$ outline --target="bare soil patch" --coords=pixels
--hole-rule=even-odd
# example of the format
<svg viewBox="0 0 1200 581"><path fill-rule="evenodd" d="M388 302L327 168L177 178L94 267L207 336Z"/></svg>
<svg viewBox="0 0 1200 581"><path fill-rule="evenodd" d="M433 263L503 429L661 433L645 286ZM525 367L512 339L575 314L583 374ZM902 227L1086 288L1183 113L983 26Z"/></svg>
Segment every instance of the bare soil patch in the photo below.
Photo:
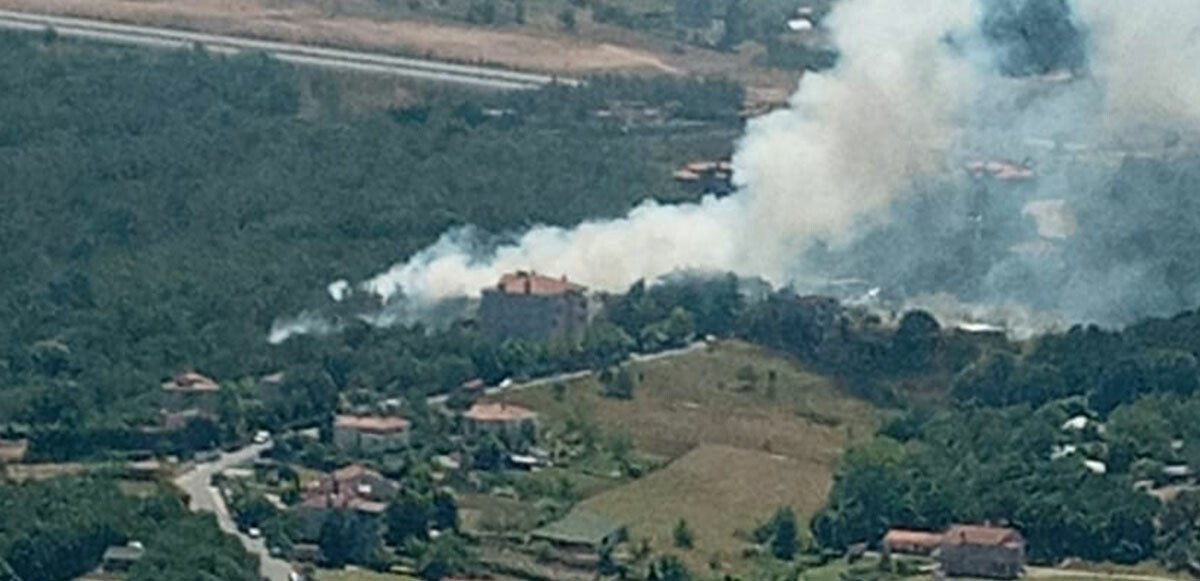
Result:
<svg viewBox="0 0 1200 581"><path fill-rule="evenodd" d="M0 0L0 8L150 25L166 26L287 41L422 55L462 62L493 63L520 69L576 74L589 74L610 71L676 73L683 72L649 51L560 35L542 35L524 31L464 26L412 20L384 20L346 14L341 2L273 2L269 0L22 0Z"/></svg>

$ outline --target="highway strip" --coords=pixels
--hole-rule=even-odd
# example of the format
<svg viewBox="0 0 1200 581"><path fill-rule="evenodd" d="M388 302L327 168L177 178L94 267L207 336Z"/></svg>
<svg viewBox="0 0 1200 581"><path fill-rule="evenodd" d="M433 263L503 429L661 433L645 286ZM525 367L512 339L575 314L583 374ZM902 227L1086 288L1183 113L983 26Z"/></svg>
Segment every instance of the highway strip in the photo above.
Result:
<svg viewBox="0 0 1200 581"><path fill-rule="evenodd" d="M450 63L371 52L328 48L231 36L202 33L168 28L121 24L98 20L46 15L0 10L0 29L35 31L52 29L62 36L111 43L166 49L176 49L200 46L214 53L233 54L248 52L266 53L281 61L298 65L411 78L501 90L521 90L534 89L551 84L578 85L578 80L481 66Z"/></svg>

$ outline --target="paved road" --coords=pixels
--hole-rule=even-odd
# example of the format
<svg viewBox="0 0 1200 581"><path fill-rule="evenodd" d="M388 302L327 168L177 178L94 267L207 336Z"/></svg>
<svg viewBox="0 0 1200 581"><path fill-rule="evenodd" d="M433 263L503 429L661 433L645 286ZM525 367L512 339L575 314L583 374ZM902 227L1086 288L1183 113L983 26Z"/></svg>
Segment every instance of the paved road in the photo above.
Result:
<svg viewBox="0 0 1200 581"><path fill-rule="evenodd" d="M176 49L199 45L214 53L264 52L280 60L300 65L414 78L433 81L462 84L491 89L509 90L534 89L553 83L576 85L577 80L489 67L448 63L425 59L402 57L380 53L323 48L299 44L259 40L249 38L200 33L176 29L112 23L107 21L0 10L0 28L35 31L53 28L60 36L121 44Z"/></svg>
<svg viewBox="0 0 1200 581"><path fill-rule="evenodd" d="M506 387L495 386L484 389L484 395L493 396L508 392L517 391L559 382L571 381L587 377L593 374L591 369L564 373L531 380L524 382L510 384ZM708 344L702 341L697 341L684 347L647 354L634 353L629 357L630 362L640 363L653 361L688 354L703 348ZM428 397L427 401L429 405L442 405L448 400L449 394Z"/></svg>
<svg viewBox="0 0 1200 581"><path fill-rule="evenodd" d="M271 581L288 581L292 568L287 562L270 556L262 539L252 539L238 532L221 494L216 488L210 485L211 476L233 466L250 461L258 457L273 445L269 442L264 444L252 444L232 452L223 454L215 461L197 464L176 478L174 483L189 495L189 508L194 511L212 512L216 514L220 528L227 533L237 535L247 550L259 556L261 575Z"/></svg>

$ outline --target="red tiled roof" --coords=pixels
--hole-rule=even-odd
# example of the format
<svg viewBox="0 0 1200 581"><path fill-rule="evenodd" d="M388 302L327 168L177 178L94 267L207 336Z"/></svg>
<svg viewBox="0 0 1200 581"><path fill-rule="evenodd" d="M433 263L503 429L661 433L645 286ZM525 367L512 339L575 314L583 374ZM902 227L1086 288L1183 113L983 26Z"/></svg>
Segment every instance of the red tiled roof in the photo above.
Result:
<svg viewBox="0 0 1200 581"><path fill-rule="evenodd" d="M943 535L944 543L951 544L993 546L1001 546L1016 542L1021 542L1022 538L1019 532L1010 528L979 525L954 525Z"/></svg>
<svg viewBox="0 0 1200 581"><path fill-rule="evenodd" d="M502 402L476 402L468 411L464 413L464 417L471 420L482 422L514 422L532 419L536 417L536 413L532 411L522 407Z"/></svg>
<svg viewBox="0 0 1200 581"><path fill-rule="evenodd" d="M399 433L407 431L411 424L408 420L398 417L355 416L351 415L338 415L335 419L335 428L347 429L378 434L388 434Z"/></svg>
<svg viewBox="0 0 1200 581"><path fill-rule="evenodd" d="M352 464L331 472L331 477L335 480L341 482L345 482L369 475L373 477L383 478L378 473L360 464Z"/></svg>
<svg viewBox="0 0 1200 581"><path fill-rule="evenodd" d="M301 502L302 507L317 509L351 509L374 514L386 512L387 504L362 498L350 493L333 494L329 493L314 493Z"/></svg>
<svg viewBox="0 0 1200 581"><path fill-rule="evenodd" d="M1034 178L1034 171L1027 167L1008 162L1000 161L973 161L967 163L965 166L968 171L980 176L985 173L992 175L995 179L1007 181L1026 180Z"/></svg>
<svg viewBox="0 0 1200 581"><path fill-rule="evenodd" d="M569 292L582 292L585 287L568 281L565 276L561 278L554 278L540 275L535 272L518 271L514 273L503 274L496 288L505 294L522 295L557 295Z"/></svg>
<svg viewBox="0 0 1200 581"><path fill-rule="evenodd" d="M936 533L921 531L898 529L891 529L885 535L883 539L883 545L901 545L930 548L928 549L936 548L943 540L943 535Z"/></svg>

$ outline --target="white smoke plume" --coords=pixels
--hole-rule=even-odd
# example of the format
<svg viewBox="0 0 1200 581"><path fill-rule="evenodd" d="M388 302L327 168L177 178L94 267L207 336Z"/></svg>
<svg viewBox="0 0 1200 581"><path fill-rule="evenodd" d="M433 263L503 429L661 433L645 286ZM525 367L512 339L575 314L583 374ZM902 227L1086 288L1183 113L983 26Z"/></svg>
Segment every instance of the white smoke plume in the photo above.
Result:
<svg viewBox="0 0 1200 581"><path fill-rule="evenodd" d="M915 256L940 253L938 236L969 229L961 190L931 203L947 219L922 227L919 213L901 217L895 206L920 190L913 183L932 176L957 176L967 155L1022 156L1034 145L1071 150L1061 134L1090 143L1136 126L1200 126L1200 1L1164 0L1141 4L1104 0L1071 0L1075 20L1087 39L1089 80L1054 84L1029 101L1029 82L1003 77L995 70L1001 57L989 51L980 33L981 3L964 0L840 0L826 22L841 56L835 69L805 75L788 108L751 121L733 159L736 194L685 205L645 203L621 219L589 222L571 228L535 227L511 243L479 252L471 229L454 230L404 262L357 286L384 298L403 296L409 304L429 305L450 297L474 296L506 272L531 269L554 276L563 274L595 289L620 292L639 279L653 280L678 270L727 271L780 283L828 275L804 257L817 240L836 249L878 233L890 222L905 219L918 234L907 242L884 240L871 260L893 273L916 269ZM1030 312L1004 294L1034 279L1059 294L1047 300L1077 320L1099 314L1126 295L1096 296L1094 285L1100 281L1121 293L1136 293L1144 265L1128 264L1076 273L1048 241L1047 252L1014 253L979 272L984 298L1005 307L996 312ZM1080 184L1064 178L1040 180L1027 211L1048 239L1068 238L1088 226L1076 222L1072 209L1093 203L1079 198ZM330 323L304 315L277 323L273 342L301 332L330 332ZM329 289L336 299L347 297L348 287L339 283ZM376 316L372 321L385 325L394 318ZM1087 300L1075 300L1061 293L1078 293ZM1094 142L1079 146L1097 152ZM1089 186L1104 179L1090 176Z"/></svg>
<svg viewBox="0 0 1200 581"><path fill-rule="evenodd" d="M753 121L733 162L741 193L722 199L707 199L695 205L662 206L647 202L619 220L586 223L573 228L538 227L482 258L470 254L456 231L364 285L385 298L401 290L406 296L430 299L475 294L510 270L529 269L556 275L564 273L584 284L603 290L623 290L638 279L654 279L678 269L729 271L785 282L796 260L814 236L834 236L872 212L886 206L910 176L932 167L929 149L949 135L962 104L969 101L975 86L973 68L945 39L967 35L977 18L973 4L956 0L912 0L901 5L889 0L847 0L830 16L830 25L843 56L839 67L827 73L807 75L788 109Z"/></svg>
<svg viewBox="0 0 1200 581"><path fill-rule="evenodd" d="M1115 131L1141 125L1200 127L1200 3L1193 0L1157 0L1145 3L1132 3L1113 0L1074 0L1073 10L1090 32L1093 72L1106 86L1107 120Z"/></svg>

